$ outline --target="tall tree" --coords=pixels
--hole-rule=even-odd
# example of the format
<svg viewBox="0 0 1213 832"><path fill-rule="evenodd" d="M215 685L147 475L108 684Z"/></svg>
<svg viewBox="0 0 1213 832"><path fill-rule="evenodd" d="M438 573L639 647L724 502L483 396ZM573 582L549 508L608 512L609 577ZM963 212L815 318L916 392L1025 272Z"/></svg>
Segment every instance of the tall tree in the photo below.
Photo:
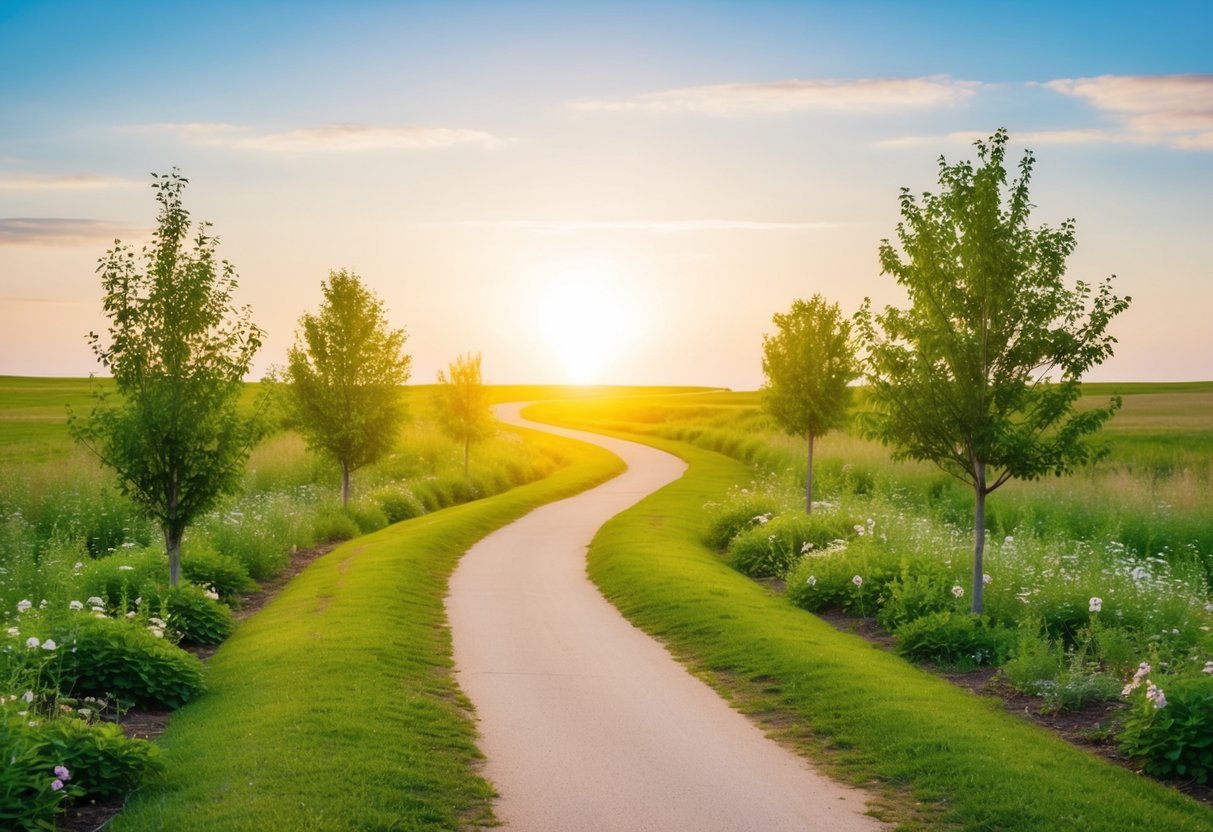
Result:
<svg viewBox="0 0 1213 832"><path fill-rule="evenodd" d="M495 424L490 408L487 391L482 382L481 369L481 354L459 355L448 367L449 376L441 370L437 373L439 385L435 395L435 407L439 422L446 433L464 444L464 468L467 475L469 467L471 445L491 435Z"/></svg>
<svg viewBox="0 0 1213 832"><path fill-rule="evenodd" d="M973 488L975 497L972 611L982 612L986 496L1013 478L1035 479L1047 474L1063 475L1102 454L1090 439L1121 405L1115 397L1104 407L1075 410L1082 374L1111 356L1115 339L1106 331L1112 318L1127 308L1130 299L1112 294L1110 277L1094 287L1078 280L1071 289L1063 280L1066 260L1075 247L1075 222L1069 218L1056 227L1030 228L1029 184L1035 157L1028 151L1019 163L1019 176L1008 185L1004 162L1008 135L1001 129L987 141L975 142L980 164L939 162L939 193L925 193L919 202L904 188L900 198L902 220L897 227L901 254L885 239L880 246L881 267L909 293L909 309L887 308L875 315L867 299L856 320L867 351L866 368L872 408L864 423L871 434L896 448L898 457L931 461Z"/></svg>
<svg viewBox="0 0 1213 832"><path fill-rule="evenodd" d="M807 301L796 299L787 314L777 313L772 317L778 332L763 337L764 407L781 427L791 435L805 437L807 441L807 470L805 492L805 511L811 514L813 490L813 455L815 439L841 424L846 415L851 397L849 383L860 374L851 337L851 323L843 317L838 306L815 294Z"/></svg>
<svg viewBox="0 0 1213 832"><path fill-rule="evenodd" d="M153 190L160 206L157 231L140 255L119 241L98 261L104 294L103 309L109 321L107 340L95 332L88 335L93 352L113 377L120 402L114 403L101 391L88 417L69 416L71 433L117 473L121 489L162 529L168 554L170 585L179 583L181 541L189 523L239 487L248 453L259 432L255 417L243 418L237 408L244 378L261 343L262 331L250 321L250 308L231 305L238 279L230 263L215 259L219 238L210 233L210 223L199 223L190 245L191 221L181 199L187 180L175 169L167 175L153 175Z"/></svg>
<svg viewBox="0 0 1213 832"><path fill-rule="evenodd" d="M401 386L409 379L411 357L402 351L407 337L403 329L389 329L383 302L362 284L360 277L350 271L332 271L327 281L322 281L323 300L319 313L302 315L295 345L289 350L286 377L290 400L299 426L309 446L334 458L342 468L342 504L348 506L351 472L382 457L394 446L404 414Z"/></svg>

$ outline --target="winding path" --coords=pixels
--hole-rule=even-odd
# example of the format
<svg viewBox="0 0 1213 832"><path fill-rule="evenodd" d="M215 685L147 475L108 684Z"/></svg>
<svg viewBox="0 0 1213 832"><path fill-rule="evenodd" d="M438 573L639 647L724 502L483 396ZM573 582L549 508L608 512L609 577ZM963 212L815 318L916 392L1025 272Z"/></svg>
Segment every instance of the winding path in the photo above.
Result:
<svg viewBox="0 0 1213 832"><path fill-rule="evenodd" d="M866 832L886 827L864 814L864 793L841 786L812 771L805 761L774 742L676 662L660 644L627 622L599 593L585 575L584 551L602 523L682 474L685 464L671 455L640 445L591 434L525 423L605 447L628 463L626 473L586 493L540 508L481 541L464 556L452 579L447 607L452 629L458 682L476 708L486 775L501 795L494 809L507 828L522 832L711 832L818 830L822 832ZM521 425L520 404L499 409L503 421Z"/></svg>

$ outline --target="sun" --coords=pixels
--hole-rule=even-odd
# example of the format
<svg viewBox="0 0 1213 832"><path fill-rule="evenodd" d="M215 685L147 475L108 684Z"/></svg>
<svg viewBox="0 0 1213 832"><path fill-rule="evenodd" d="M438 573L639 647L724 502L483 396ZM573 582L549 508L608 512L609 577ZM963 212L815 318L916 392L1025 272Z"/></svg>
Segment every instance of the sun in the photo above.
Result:
<svg viewBox="0 0 1213 832"><path fill-rule="evenodd" d="M611 368L612 362L631 339L630 319L626 305L608 280L593 274L578 274L551 280L541 294L536 311L538 328L547 345L564 367L568 381L577 384L601 383L603 373Z"/></svg>

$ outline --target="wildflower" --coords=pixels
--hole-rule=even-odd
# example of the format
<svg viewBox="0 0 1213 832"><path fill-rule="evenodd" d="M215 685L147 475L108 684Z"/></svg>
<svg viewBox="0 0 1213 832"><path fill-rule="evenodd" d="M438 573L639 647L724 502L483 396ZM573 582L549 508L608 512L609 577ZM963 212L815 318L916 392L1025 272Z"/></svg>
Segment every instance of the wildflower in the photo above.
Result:
<svg viewBox="0 0 1213 832"><path fill-rule="evenodd" d="M866 523L867 528L869 535L874 530L875 522L873 518L867 518Z"/></svg>
<svg viewBox="0 0 1213 832"><path fill-rule="evenodd" d="M33 649L40 646L40 640L36 637L31 636L26 640L26 644L27 648Z"/></svg>
<svg viewBox="0 0 1213 832"><path fill-rule="evenodd" d="M988 585L992 583L992 576L984 572L982 578L983 585Z"/></svg>
<svg viewBox="0 0 1213 832"><path fill-rule="evenodd" d="M60 779L54 779L51 784L52 791L58 791L64 788L64 782ZM31 722L31 727L33 724Z"/></svg>
<svg viewBox="0 0 1213 832"><path fill-rule="evenodd" d="M34 694L32 690L27 690L21 697L27 704L32 703L34 698Z"/></svg>
<svg viewBox="0 0 1213 832"><path fill-rule="evenodd" d="M857 587L861 587L863 583L863 579L860 575L856 574L852 579L852 583Z"/></svg>
<svg viewBox="0 0 1213 832"><path fill-rule="evenodd" d="M805 583L809 586L815 586L817 582L815 575L810 575ZM1209 670L1207 665L1206 672L1213 672L1213 670ZM1213 662L1211 662L1210 666L1213 666Z"/></svg>
<svg viewBox="0 0 1213 832"><path fill-rule="evenodd" d="M860 524L856 524L853 528L857 536L863 536L866 530L864 526Z"/></svg>
<svg viewBox="0 0 1213 832"><path fill-rule="evenodd" d="M218 593L212 588L207 590L203 593L206 597L212 600L218 601L219 597Z"/></svg>
<svg viewBox="0 0 1213 832"><path fill-rule="evenodd" d="M80 708L76 711L79 715L87 719L92 715L93 711L88 708Z"/></svg>
<svg viewBox="0 0 1213 832"><path fill-rule="evenodd" d="M20 635L19 627L12 626L7 629L7 633L9 636L16 637Z"/></svg>
<svg viewBox="0 0 1213 832"><path fill-rule="evenodd" d="M133 571L135 567L128 565L121 565L117 567L119 571Z"/></svg>
<svg viewBox="0 0 1213 832"><path fill-rule="evenodd" d="M93 617L99 619L107 619L108 617L105 612L101 611L96 611L93 613Z"/></svg>
<svg viewBox="0 0 1213 832"><path fill-rule="evenodd" d="M69 770L65 767L61 765L58 765L54 767L53 771L57 778L63 781L71 780L71 776Z"/></svg>
<svg viewBox="0 0 1213 832"><path fill-rule="evenodd" d="M93 607L105 607L105 600L97 596L90 596L87 600L87 604Z"/></svg>
<svg viewBox="0 0 1213 832"><path fill-rule="evenodd" d="M1126 684L1122 690L1121 697L1127 697L1141 684L1142 680L1146 678L1152 669L1149 663L1141 662L1131 681Z"/></svg>
<svg viewBox="0 0 1213 832"><path fill-rule="evenodd" d="M1014 545L1014 538L1008 535L1004 538L1003 545L1010 546Z"/></svg>
<svg viewBox="0 0 1213 832"><path fill-rule="evenodd" d="M1099 613L1102 609L1102 598L1093 596L1089 600L1089 613Z"/></svg>
<svg viewBox="0 0 1213 832"><path fill-rule="evenodd" d="M1148 682L1148 686L1146 694L1146 698L1153 703L1156 709L1163 709L1168 705L1163 691L1151 682Z"/></svg>
<svg viewBox="0 0 1213 832"><path fill-rule="evenodd" d="M1176 628L1174 628L1170 631L1172 635L1179 635L1180 631Z"/></svg>
<svg viewBox="0 0 1213 832"><path fill-rule="evenodd" d="M149 626L148 629L155 637L160 638L164 638L164 631L162 628L154 626Z"/></svg>
<svg viewBox="0 0 1213 832"><path fill-rule="evenodd" d="M810 541L806 541L801 548L801 552L802 554L810 552L814 549L814 544Z"/></svg>
<svg viewBox="0 0 1213 832"><path fill-rule="evenodd" d="M48 651L52 651L56 650L58 645L51 639L48 639L41 644L41 649Z"/></svg>
<svg viewBox="0 0 1213 832"><path fill-rule="evenodd" d="M39 608L44 610L46 609L48 605L48 601L46 599L42 599L39 604Z"/></svg>
<svg viewBox="0 0 1213 832"><path fill-rule="evenodd" d="M1207 661L1204 666L1202 672L1206 674L1213 674L1213 661Z"/></svg>
<svg viewBox="0 0 1213 832"><path fill-rule="evenodd" d="M27 611L33 607L32 602L27 599L23 599L17 604L16 608L18 613L23 613Z"/></svg>
<svg viewBox="0 0 1213 832"><path fill-rule="evenodd" d="M135 618L137 614L136 612L132 610L133 611L128 611L125 615L126 619L131 619Z"/></svg>
<svg viewBox="0 0 1213 832"><path fill-rule="evenodd" d="M959 585L954 585L951 591L955 598L959 598L964 597L965 591L963 587Z"/></svg>
<svg viewBox="0 0 1213 832"><path fill-rule="evenodd" d="M72 600L69 604L69 608L74 611L79 611L83 609L83 603L77 600Z"/></svg>
<svg viewBox="0 0 1213 832"><path fill-rule="evenodd" d="M73 569L78 571L83 569L83 562L76 562L74 565Z"/></svg>
<svg viewBox="0 0 1213 832"><path fill-rule="evenodd" d="M759 525L765 525L771 518L770 512L753 517L751 522L755 523Z"/></svg>

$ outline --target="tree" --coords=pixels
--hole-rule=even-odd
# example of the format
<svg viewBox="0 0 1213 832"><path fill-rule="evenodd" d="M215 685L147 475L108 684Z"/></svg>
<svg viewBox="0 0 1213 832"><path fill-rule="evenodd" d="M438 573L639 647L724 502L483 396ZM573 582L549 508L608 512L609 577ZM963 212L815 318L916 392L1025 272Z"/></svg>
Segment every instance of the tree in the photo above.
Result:
<svg viewBox="0 0 1213 832"><path fill-rule="evenodd" d="M104 294L103 309L109 321L107 344L95 331L87 336L94 354L112 375L120 401L115 404L100 390L88 418L69 415L71 434L118 474L120 489L162 528L168 556L170 585L178 585L181 543L188 524L239 487L248 453L259 434L256 417L242 418L237 407L243 380L261 343L262 331L250 321L250 308L231 306L238 279L230 262L215 260L219 239L210 233L210 223L200 223L189 247L191 222L181 197L188 181L175 169L167 175L153 175L153 188L160 207L157 232L138 258L133 248L118 241L98 262Z"/></svg>
<svg viewBox="0 0 1213 832"><path fill-rule="evenodd" d="M880 246L881 266L909 293L909 309L887 308L874 316L869 298L856 318L867 351L866 366L871 408L864 422L870 434L897 448L897 457L931 461L972 487L975 495L972 612L982 612L986 496L1013 478L1036 479L1046 474L1063 475L1103 454L1090 440L1121 404L1115 397L1106 406L1075 411L1082 374L1112 355L1113 337L1106 332L1110 321L1131 301L1112 294L1110 277L1095 287L1079 281L1070 289L1063 281L1066 259L1075 247L1075 222L1069 218L1056 227L1031 228L1028 188L1035 157L1028 151L1019 164L1019 176L1008 186L1004 165L1008 134L1001 129L987 141L976 142L980 164L939 162L940 193L925 193L919 202L904 188L900 197L902 220L897 227L902 254L885 239Z"/></svg>
<svg viewBox="0 0 1213 832"><path fill-rule="evenodd" d="M394 444L405 413L400 388L409 378L411 357L402 351L407 337L403 329L389 329L382 301L362 284L359 275L344 270L332 271L321 287L324 299L318 315L303 314L295 345L289 350L286 378L293 413L309 447L332 456L342 467L342 504L348 507L351 472L382 457Z"/></svg>
<svg viewBox="0 0 1213 832"><path fill-rule="evenodd" d="M464 468L466 477L469 470L470 446L490 436L494 429L495 421L490 410L487 391L482 382L481 369L481 354L459 355L448 367L449 377L442 371L438 372L438 386L435 396L435 409L440 424L445 432L457 441L464 442Z"/></svg>
<svg viewBox="0 0 1213 832"><path fill-rule="evenodd" d="M789 313L772 316L779 332L763 337L764 408L787 433L807 438L807 471L805 491L805 511L811 514L813 485L813 453L815 439L841 424L846 415L851 397L849 383L859 375L851 333L851 323L842 316L837 304L830 304L818 294L807 300L795 300Z"/></svg>

